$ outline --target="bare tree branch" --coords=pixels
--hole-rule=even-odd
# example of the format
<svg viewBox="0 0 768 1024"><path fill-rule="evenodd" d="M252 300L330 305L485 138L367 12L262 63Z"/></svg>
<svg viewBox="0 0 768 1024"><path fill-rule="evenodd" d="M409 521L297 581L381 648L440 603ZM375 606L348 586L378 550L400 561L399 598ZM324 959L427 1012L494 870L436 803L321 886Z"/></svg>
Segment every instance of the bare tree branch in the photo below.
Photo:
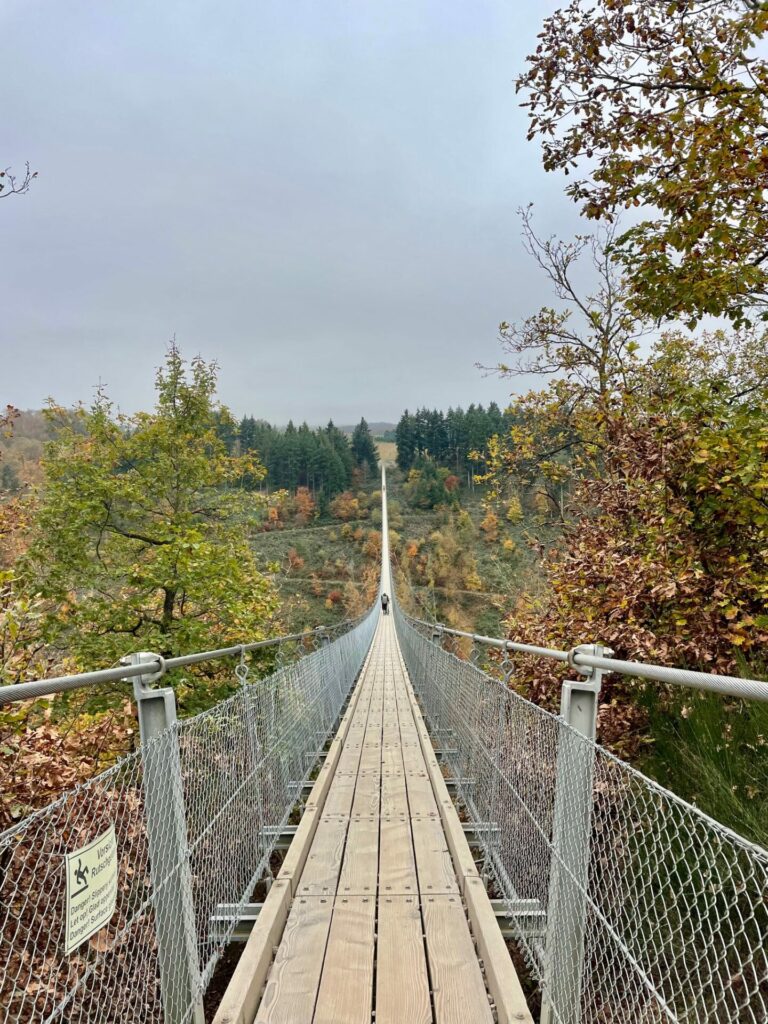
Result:
<svg viewBox="0 0 768 1024"><path fill-rule="evenodd" d="M37 178L39 172L35 171L32 173L29 162L25 163L25 171L21 177L17 177L11 173L10 166L0 171L0 199L7 198L12 195L20 195L26 193L29 189L33 180Z"/></svg>

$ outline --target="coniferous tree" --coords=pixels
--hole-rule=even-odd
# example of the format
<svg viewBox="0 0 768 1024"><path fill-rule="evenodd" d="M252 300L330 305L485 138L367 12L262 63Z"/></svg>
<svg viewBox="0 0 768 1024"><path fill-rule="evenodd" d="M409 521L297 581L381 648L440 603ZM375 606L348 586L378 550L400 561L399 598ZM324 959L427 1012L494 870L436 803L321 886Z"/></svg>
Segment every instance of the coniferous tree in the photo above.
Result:
<svg viewBox="0 0 768 1024"><path fill-rule="evenodd" d="M330 420L326 428L326 433L334 449L339 456L344 468L345 482L345 488L348 487L352 479L352 471L354 467L354 458L347 437Z"/></svg>
<svg viewBox="0 0 768 1024"><path fill-rule="evenodd" d="M375 444L369 428L364 417L352 432L351 449L357 467L362 469L365 474L369 473L375 476L378 471L378 458Z"/></svg>
<svg viewBox="0 0 768 1024"><path fill-rule="evenodd" d="M412 467L417 448L416 439L415 419L406 409L396 427L395 436L397 447L397 463L400 469L407 472Z"/></svg>
<svg viewBox="0 0 768 1024"><path fill-rule="evenodd" d="M471 457L473 452L484 452L491 437L505 434L512 422L510 416L502 411L494 401L487 407L471 404L466 410L449 408L446 415L441 410L418 409L412 416L406 409L397 425L395 435L398 450L397 461L399 467L407 473L421 458L428 457L437 465L449 469L457 475L472 478L476 463Z"/></svg>
<svg viewBox="0 0 768 1024"><path fill-rule="evenodd" d="M331 422L326 427L312 430L305 421L297 429L292 421L282 430L252 416L244 416L235 431L224 422L217 423L217 434L229 450L255 454L267 471L266 476L259 478L246 476L243 482L246 489L262 488L295 490L300 487L309 487L318 502L321 492L329 499L349 488L352 481L352 472L359 460L371 469L371 451L363 444L362 459L356 457L346 435ZM376 452L372 437L370 443L374 460ZM318 507L327 507L327 501Z"/></svg>

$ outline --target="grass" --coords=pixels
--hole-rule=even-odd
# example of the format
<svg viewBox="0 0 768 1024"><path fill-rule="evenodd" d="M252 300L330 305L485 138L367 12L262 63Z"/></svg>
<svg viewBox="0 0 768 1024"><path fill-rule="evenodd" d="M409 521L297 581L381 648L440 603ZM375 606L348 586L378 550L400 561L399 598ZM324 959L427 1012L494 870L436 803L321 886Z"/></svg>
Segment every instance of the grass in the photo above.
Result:
<svg viewBox="0 0 768 1024"><path fill-rule="evenodd" d="M375 442L380 462L384 464L388 469L395 466L397 455L397 446L395 442L383 441L375 440Z"/></svg>
<svg viewBox="0 0 768 1024"><path fill-rule="evenodd" d="M706 813L751 841L768 848L768 704L756 702L742 702L712 694L693 694L680 701L646 690L644 700L648 709L652 751L642 760L641 769L680 796L695 804Z"/></svg>
<svg viewBox="0 0 768 1024"><path fill-rule="evenodd" d="M331 625L357 613L346 608L343 602L336 600L347 584L353 583L363 596L363 572L370 567L370 561L352 538L342 536L343 522L325 520L302 527L290 526L286 529L254 534L252 546L261 566L275 566L270 576L279 590L282 622L287 632L298 632L320 625ZM366 535L379 527L371 517L348 524L354 532L360 527ZM330 594L335 594L336 602L328 606Z"/></svg>

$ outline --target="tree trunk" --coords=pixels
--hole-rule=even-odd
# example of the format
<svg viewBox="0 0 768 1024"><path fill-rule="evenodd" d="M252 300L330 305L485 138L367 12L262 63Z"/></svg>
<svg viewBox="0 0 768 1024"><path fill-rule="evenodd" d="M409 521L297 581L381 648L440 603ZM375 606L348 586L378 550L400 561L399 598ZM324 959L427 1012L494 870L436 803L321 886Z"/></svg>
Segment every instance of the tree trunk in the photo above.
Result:
<svg viewBox="0 0 768 1024"><path fill-rule="evenodd" d="M164 596L162 618L162 627L164 632L169 632L173 621L173 614L176 596L176 589L164 588Z"/></svg>

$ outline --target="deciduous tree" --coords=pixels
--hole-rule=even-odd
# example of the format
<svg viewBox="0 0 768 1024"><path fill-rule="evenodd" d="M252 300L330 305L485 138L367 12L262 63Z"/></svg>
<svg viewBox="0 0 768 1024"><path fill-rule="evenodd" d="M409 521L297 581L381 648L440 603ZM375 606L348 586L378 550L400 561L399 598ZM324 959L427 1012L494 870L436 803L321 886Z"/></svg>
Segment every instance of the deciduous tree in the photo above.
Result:
<svg viewBox="0 0 768 1024"><path fill-rule="evenodd" d="M627 306L625 289L610 254L615 235L614 226L609 226L597 235L578 235L571 241L537 235L532 222L531 205L520 211L525 249L549 280L560 303L560 308L545 307L519 323L501 322L500 329L502 349L513 358L495 368L501 375L536 374L543 375L562 374L582 391L605 397L623 379L638 349L638 340L644 332L643 325ZM579 262L587 255L596 284L590 292L578 286Z"/></svg>
<svg viewBox="0 0 768 1024"><path fill-rule="evenodd" d="M599 640L615 649L618 656L738 674L740 658L760 659L768 636L768 431L763 409L768 398L768 343L754 333L733 338L717 331L698 341L679 333L666 334L656 345L648 361L632 370L632 386L595 426L594 444L581 450L582 470L570 492L562 539L544 552L543 565L547 585L543 592L520 600L509 620L512 637L547 646L564 646ZM555 696L555 675L545 663L532 661L520 664L518 676L541 700ZM613 718L604 738L616 743L639 716L636 704ZM616 681L609 678L605 693L609 701Z"/></svg>
<svg viewBox="0 0 768 1024"><path fill-rule="evenodd" d="M13 174L10 167L0 170L0 199L7 198L13 195L20 195L26 193L29 189L33 180L37 178L38 172L32 171L27 161L25 168L20 177Z"/></svg>
<svg viewBox="0 0 768 1024"><path fill-rule="evenodd" d="M757 50L768 28L768 4L759 0L571 0L544 21L539 43L517 85L523 92L530 119L528 137L540 139L545 169L579 173L566 190L588 216L610 220L623 208L640 208L642 219L628 228L615 244L640 308L655 318L724 313L739 321L755 302L765 307L768 292L768 64Z"/></svg>
<svg viewBox="0 0 768 1024"><path fill-rule="evenodd" d="M216 367L197 357L188 368L174 344L156 378L157 404L153 412L126 416L117 413L103 392L90 409L78 411L75 424L66 416L57 437L47 446L44 462L45 484L32 528L32 544L22 565L29 592L42 594L50 607L42 626L49 641L73 655L82 667L103 666L129 651L145 649L171 655L264 635L277 606L273 587L258 570L247 540L247 521L260 505L260 497L242 489L243 477L257 478L265 472L252 456L228 455L218 429L227 412L216 402Z"/></svg>

